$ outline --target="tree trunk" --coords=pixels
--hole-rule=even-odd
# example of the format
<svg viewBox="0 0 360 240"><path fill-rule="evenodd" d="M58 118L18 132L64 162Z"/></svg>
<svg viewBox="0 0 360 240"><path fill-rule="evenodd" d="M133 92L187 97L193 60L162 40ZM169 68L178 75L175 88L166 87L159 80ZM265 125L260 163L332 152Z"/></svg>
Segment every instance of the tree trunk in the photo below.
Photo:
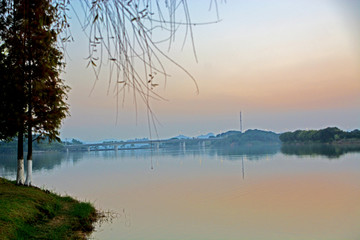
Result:
<svg viewBox="0 0 360 240"><path fill-rule="evenodd" d="M28 124L27 133L28 144L27 161L28 168L27 171L27 176L26 180L25 185L30 186L31 186L32 180L32 151L33 153L32 144L33 141L32 136L32 111L32 84L31 77L30 75L30 80L28 86L29 91L28 100L28 111L27 113L28 117L27 126Z"/></svg>
<svg viewBox="0 0 360 240"><path fill-rule="evenodd" d="M27 162L27 175L25 185L30 186L31 186L32 182L32 130L31 132L32 128L30 123L28 129L28 145Z"/></svg>
<svg viewBox="0 0 360 240"><path fill-rule="evenodd" d="M27 159L27 175L25 185L30 186L32 185L32 159Z"/></svg>
<svg viewBox="0 0 360 240"><path fill-rule="evenodd" d="M20 185L23 185L24 183L24 162L23 143L23 129L21 129L18 134L18 141L17 162L17 174L16 183Z"/></svg>

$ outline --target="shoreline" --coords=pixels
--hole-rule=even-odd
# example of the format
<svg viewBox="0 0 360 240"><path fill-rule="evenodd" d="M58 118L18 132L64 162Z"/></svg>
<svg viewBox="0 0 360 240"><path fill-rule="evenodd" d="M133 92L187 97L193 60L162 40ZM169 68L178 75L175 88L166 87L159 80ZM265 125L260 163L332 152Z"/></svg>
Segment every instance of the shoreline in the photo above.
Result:
<svg viewBox="0 0 360 240"><path fill-rule="evenodd" d="M28 187L26 186L16 185L15 181L11 181L0 177L0 239L86 239L94 231L94 223L100 219L101 215L90 202L81 202L69 196L61 196L48 190L41 189L35 186Z"/></svg>

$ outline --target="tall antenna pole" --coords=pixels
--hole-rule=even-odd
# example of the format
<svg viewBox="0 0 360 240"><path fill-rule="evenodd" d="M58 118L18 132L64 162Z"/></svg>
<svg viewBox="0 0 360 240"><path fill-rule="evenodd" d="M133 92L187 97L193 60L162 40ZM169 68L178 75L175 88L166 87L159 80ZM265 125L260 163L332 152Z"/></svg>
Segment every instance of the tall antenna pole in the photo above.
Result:
<svg viewBox="0 0 360 240"><path fill-rule="evenodd" d="M240 131L242 134L242 113L240 110Z"/></svg>

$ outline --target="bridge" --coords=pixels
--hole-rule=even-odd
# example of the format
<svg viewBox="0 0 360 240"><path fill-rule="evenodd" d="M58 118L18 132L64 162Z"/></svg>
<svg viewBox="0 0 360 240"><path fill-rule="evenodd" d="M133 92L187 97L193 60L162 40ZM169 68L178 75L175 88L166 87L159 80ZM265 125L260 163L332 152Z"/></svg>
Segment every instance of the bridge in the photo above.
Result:
<svg viewBox="0 0 360 240"><path fill-rule="evenodd" d="M185 150L187 144L192 146L197 145L200 147L204 147L214 141L221 140L223 138L214 138L200 139L196 138L188 139L180 139L174 138L176 139L152 140L127 141L115 141L99 143L80 144L72 145L65 145L66 151L89 151L112 150L116 150L114 151L123 150L148 149L158 149L162 148L179 146L181 149ZM137 145L143 145L141 146L135 146Z"/></svg>

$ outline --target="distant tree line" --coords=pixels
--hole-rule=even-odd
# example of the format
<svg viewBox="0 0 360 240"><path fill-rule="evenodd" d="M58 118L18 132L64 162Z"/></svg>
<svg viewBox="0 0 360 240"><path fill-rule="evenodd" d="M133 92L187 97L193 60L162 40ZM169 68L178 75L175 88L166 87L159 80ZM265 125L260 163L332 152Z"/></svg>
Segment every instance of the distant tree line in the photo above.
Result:
<svg viewBox="0 0 360 240"><path fill-rule="evenodd" d="M308 142L329 143L343 140L356 139L360 139L360 130L357 129L350 132L343 131L336 127L329 127L324 129L318 130L299 130L292 132L286 132L281 134L279 138L284 143L301 143Z"/></svg>
<svg viewBox="0 0 360 240"><path fill-rule="evenodd" d="M37 152L52 151L60 152L62 151L66 151L65 145L78 145L83 144L82 142L76 139L72 139L71 141L62 142L54 141L50 142L49 140L45 138L38 141L34 141L33 144L33 150ZM17 151L17 144L18 144L17 140L12 140L14 141L0 141L0 153L16 153ZM28 139L24 139L24 151L27 152L28 150L27 145L28 147L27 140ZM37 138L37 135L34 135L33 138Z"/></svg>

